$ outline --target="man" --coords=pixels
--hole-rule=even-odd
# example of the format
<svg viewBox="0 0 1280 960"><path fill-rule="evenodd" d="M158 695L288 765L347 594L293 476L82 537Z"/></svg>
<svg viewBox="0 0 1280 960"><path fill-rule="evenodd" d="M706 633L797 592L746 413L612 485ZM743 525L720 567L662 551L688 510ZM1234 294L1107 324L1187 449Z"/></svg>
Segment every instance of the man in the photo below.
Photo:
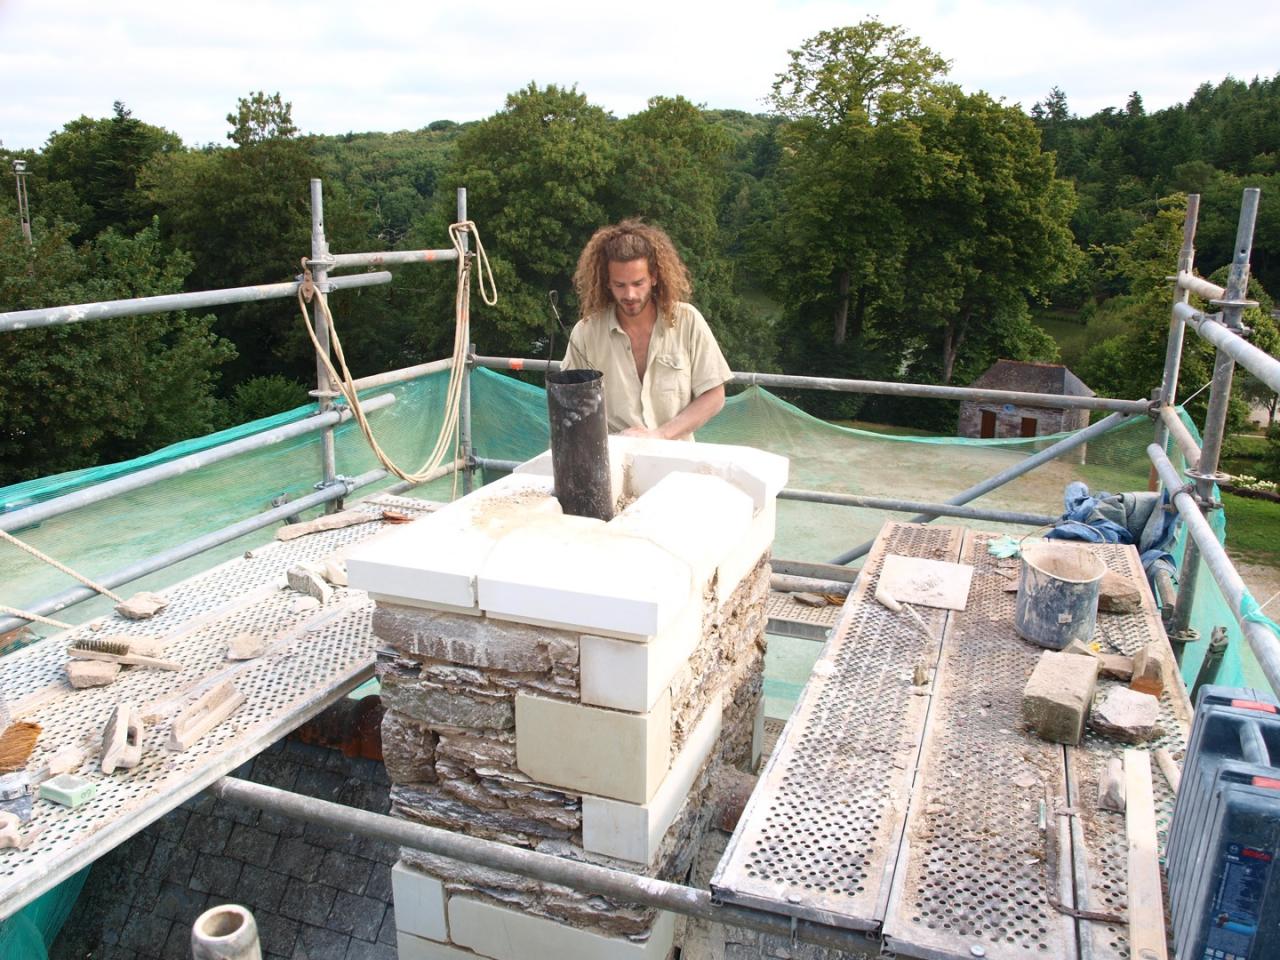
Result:
<svg viewBox="0 0 1280 960"><path fill-rule="evenodd" d="M583 316L572 330L561 369L594 369L602 371L609 432L669 439L692 439L692 434L720 411L725 401L724 385L731 377L731 372L701 312L685 301L692 290L688 272L668 235L658 227L631 220L597 230L581 254L574 278Z"/></svg>

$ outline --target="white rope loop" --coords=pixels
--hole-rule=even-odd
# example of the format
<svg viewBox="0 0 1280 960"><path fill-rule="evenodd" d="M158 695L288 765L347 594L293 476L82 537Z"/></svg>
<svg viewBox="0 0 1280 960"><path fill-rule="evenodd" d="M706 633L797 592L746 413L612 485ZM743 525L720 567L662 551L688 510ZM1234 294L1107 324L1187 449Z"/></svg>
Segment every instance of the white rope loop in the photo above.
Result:
<svg viewBox="0 0 1280 960"><path fill-rule="evenodd" d="M466 375L466 353L469 342L470 313L469 308L471 263L473 256L464 249L464 237L468 234L474 237L480 268L479 286L482 299L489 307L497 304L496 283L478 231L473 221L462 221L449 226L450 239L458 256L457 284L455 296L455 336L442 427L432 452L416 471L407 471L395 463L380 446L360 402L354 380L346 360L326 295L316 290L315 295L329 328L331 345L338 362L337 368L317 339L301 286L298 300L305 327L321 362L344 398L369 446L383 467L400 479L412 483L424 483L457 444L462 388ZM488 274L488 291L484 280Z"/></svg>

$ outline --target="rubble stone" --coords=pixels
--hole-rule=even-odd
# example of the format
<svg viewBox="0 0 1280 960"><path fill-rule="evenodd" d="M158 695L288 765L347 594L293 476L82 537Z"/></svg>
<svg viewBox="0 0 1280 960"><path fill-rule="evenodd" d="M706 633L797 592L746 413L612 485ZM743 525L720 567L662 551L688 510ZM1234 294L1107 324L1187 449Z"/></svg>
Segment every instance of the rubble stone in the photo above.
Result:
<svg viewBox="0 0 1280 960"><path fill-rule="evenodd" d="M117 663L93 660L73 660L66 662L66 670L69 682L73 688L80 689L105 686L113 682L121 671L121 665Z"/></svg>
<svg viewBox="0 0 1280 960"><path fill-rule="evenodd" d="M287 582L290 588L300 593L314 598L322 605L328 601L332 595L332 589L315 569L303 565L297 565L290 568L286 571Z"/></svg>
<svg viewBox="0 0 1280 960"><path fill-rule="evenodd" d="M156 593L143 591L130 597L123 602L116 605L115 610L124 618L134 620L149 619L164 609L168 603L167 599Z"/></svg>
<svg viewBox="0 0 1280 960"><path fill-rule="evenodd" d="M1100 611L1114 613L1132 613L1140 611L1142 606L1141 588L1129 578L1108 570L1101 580L1098 607Z"/></svg>
<svg viewBox="0 0 1280 960"><path fill-rule="evenodd" d="M1102 735L1130 743L1141 743L1151 739L1158 719L1159 709L1158 700L1152 695L1120 686L1113 686L1100 695L1093 708L1090 719L1091 728Z"/></svg>

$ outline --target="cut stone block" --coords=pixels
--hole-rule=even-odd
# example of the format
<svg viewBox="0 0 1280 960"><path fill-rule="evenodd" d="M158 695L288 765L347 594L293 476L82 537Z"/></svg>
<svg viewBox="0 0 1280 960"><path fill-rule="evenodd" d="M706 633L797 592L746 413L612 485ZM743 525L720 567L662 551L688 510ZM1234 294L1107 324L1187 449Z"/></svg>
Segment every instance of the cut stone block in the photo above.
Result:
<svg viewBox="0 0 1280 960"><path fill-rule="evenodd" d="M1157 644L1153 642L1139 650L1133 658L1133 670L1129 685L1131 689L1156 697L1160 696L1165 686L1164 671L1164 663L1160 656Z"/></svg>
<svg viewBox="0 0 1280 960"><path fill-rule="evenodd" d="M637 804L650 802L667 773L670 759L671 731L671 703L669 694L662 695L650 713L630 714L522 694L516 694L516 713L517 768L533 779L577 793L588 793Z"/></svg>
<svg viewBox="0 0 1280 960"><path fill-rule="evenodd" d="M665 835L688 797L690 790L719 740L722 714L721 702L718 696L709 705L691 733L652 800L644 804L635 804L587 795L582 800L583 846L586 850L646 865L651 863Z"/></svg>
<svg viewBox="0 0 1280 960"><path fill-rule="evenodd" d="M716 573L716 601L718 607L722 607L745 577L754 569L763 555L771 550L775 535L777 510L776 501L770 501L765 508L757 513L751 525L741 538L726 554L722 559Z"/></svg>
<svg viewBox="0 0 1280 960"><path fill-rule="evenodd" d="M38 789L39 797L74 809L87 802L96 795L97 785L86 778L63 773L40 784Z"/></svg>
<svg viewBox="0 0 1280 960"><path fill-rule="evenodd" d="M69 682L73 688L80 689L105 686L113 682L121 671L121 664L103 661L71 659L67 662L65 667Z"/></svg>
<svg viewBox="0 0 1280 960"><path fill-rule="evenodd" d="M665 477L610 522L609 527L616 534L628 534L648 539L690 564L696 583L703 584L709 580L724 556L743 538L753 520L753 503L746 493L719 477L689 473L672 473Z"/></svg>
<svg viewBox="0 0 1280 960"><path fill-rule="evenodd" d="M635 438L627 455L630 494L641 496L658 484L664 477L674 472L691 472L719 476L736 486L751 497L755 514L765 508L785 486L788 478L789 462L785 457L748 447L705 443L691 444L686 442Z"/></svg>
<svg viewBox="0 0 1280 960"><path fill-rule="evenodd" d="M1100 655L1100 676L1104 678L1122 680L1127 682L1133 677L1133 658L1120 654L1105 653Z"/></svg>
<svg viewBox="0 0 1280 960"><path fill-rule="evenodd" d="M397 929L415 936L437 941L448 941L444 884L439 880L407 866L399 860L393 867L391 873L394 906Z"/></svg>
<svg viewBox="0 0 1280 960"><path fill-rule="evenodd" d="M476 605L476 575L492 549L510 530L561 514L559 504L551 495L551 483L546 478L507 476L427 516L395 528L380 537L351 550L345 559L350 586L399 603L423 603L468 610Z"/></svg>
<svg viewBox="0 0 1280 960"><path fill-rule="evenodd" d="M419 937L402 930L397 930L397 960L484 960L473 952L443 943L439 943Z"/></svg>
<svg viewBox="0 0 1280 960"><path fill-rule="evenodd" d="M1042 739L1075 746L1081 739L1097 679L1098 661L1092 658L1051 651L1042 654L1025 688L1023 698L1023 715L1028 724Z"/></svg>
<svg viewBox="0 0 1280 960"><path fill-rule="evenodd" d="M668 912L659 913L647 942L639 943L561 924L551 920L498 906L471 897L453 896L448 901L448 916L453 942L496 960L665 960L673 947L675 915Z"/></svg>
<svg viewBox="0 0 1280 960"><path fill-rule="evenodd" d="M1132 613L1140 611L1142 606L1142 597L1141 588L1130 579L1109 570L1101 579L1098 606L1099 611L1115 613Z"/></svg>
<svg viewBox="0 0 1280 960"><path fill-rule="evenodd" d="M613 435L608 438L608 448L612 501L616 503L627 494L625 474L625 460L631 439ZM512 476L533 476L554 478L551 450L547 450L535 457L515 467Z"/></svg>
<svg viewBox="0 0 1280 960"><path fill-rule="evenodd" d="M1102 735L1129 743L1142 743L1152 738L1159 714L1159 703L1155 696L1128 688L1116 686L1105 691L1094 704L1090 717L1090 727Z"/></svg>
<svg viewBox="0 0 1280 960"><path fill-rule="evenodd" d="M663 631L699 592L688 564L651 542L630 536L617 536L602 522L579 517L560 517L557 523L523 527L506 535L490 552L477 578L479 604L489 616L616 636L646 638Z"/></svg>
<svg viewBox="0 0 1280 960"><path fill-rule="evenodd" d="M287 582L291 589L317 600L322 604L327 603L332 595L332 589L319 573L308 565L295 565L286 571Z"/></svg>
<svg viewBox="0 0 1280 960"><path fill-rule="evenodd" d="M474 615L468 616L384 603L378 605L373 614L372 627L374 635L398 651L407 654L484 670L495 669L512 673L545 673L557 663L572 664L578 660L578 634Z"/></svg>
<svg viewBox="0 0 1280 960"><path fill-rule="evenodd" d="M676 621L660 633L644 642L585 634L580 639L580 698L582 703L639 713L648 711L668 688L677 671L687 662L702 637L702 602L691 602Z"/></svg>

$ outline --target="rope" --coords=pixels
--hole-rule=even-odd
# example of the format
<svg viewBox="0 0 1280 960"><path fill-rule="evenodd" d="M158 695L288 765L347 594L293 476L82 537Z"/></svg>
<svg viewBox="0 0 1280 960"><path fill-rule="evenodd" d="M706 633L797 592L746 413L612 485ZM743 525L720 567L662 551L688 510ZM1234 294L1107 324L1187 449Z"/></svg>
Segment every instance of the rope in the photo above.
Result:
<svg viewBox="0 0 1280 960"><path fill-rule="evenodd" d="M412 483L423 483L459 442L458 427L462 390L466 374L466 352L469 344L471 255L464 250L463 240L468 231L474 236L480 267L478 283L482 299L489 307L497 304L497 292L492 270L474 222L464 221L449 226L450 239L458 255L457 286L455 300L455 338L446 397L444 421L432 452L416 471L407 471L395 463L379 445L361 405L356 387L325 295L311 286L309 272L298 293L298 300L305 328L323 365L345 400L371 449L383 467L400 479ZM306 303L313 292L329 328L333 351L338 360L339 372L319 342Z"/></svg>
<svg viewBox="0 0 1280 960"><path fill-rule="evenodd" d="M64 629L73 629L74 625L46 617L30 612L0 604L0 612L24 620L41 623L52 626Z"/></svg>
<svg viewBox="0 0 1280 960"><path fill-rule="evenodd" d="M125 603L124 598L71 569L53 558L43 553L33 546L13 536L6 531L0 530L0 538L35 557L49 564L61 572L65 573L96 592L106 596L118 603Z"/></svg>

